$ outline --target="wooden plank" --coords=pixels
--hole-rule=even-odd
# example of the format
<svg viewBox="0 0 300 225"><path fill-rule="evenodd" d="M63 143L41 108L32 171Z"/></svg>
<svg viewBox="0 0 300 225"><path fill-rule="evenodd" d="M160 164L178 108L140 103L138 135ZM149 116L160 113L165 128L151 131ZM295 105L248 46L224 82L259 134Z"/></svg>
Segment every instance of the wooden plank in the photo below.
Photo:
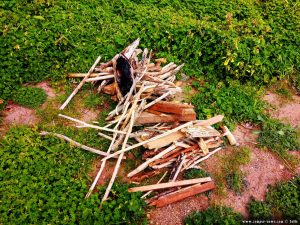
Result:
<svg viewBox="0 0 300 225"><path fill-rule="evenodd" d="M177 131L175 132L160 138L152 141L145 144L144 145L145 148L152 149L164 147L175 141L176 141L186 136L185 135L185 134L179 131Z"/></svg>
<svg viewBox="0 0 300 225"><path fill-rule="evenodd" d="M133 149L141 146L146 144L157 140L163 137L167 136L180 130L186 127L195 123L199 125L205 126L209 126L222 121L224 117L225 116L219 115L212 118L205 120L194 121L186 122L186 123L179 126L162 134L156 136L144 141L131 146L123 150L121 150L117 151L109 156L106 157L101 160L102 161L106 160L122 153L122 152L126 152Z"/></svg>
<svg viewBox="0 0 300 225"><path fill-rule="evenodd" d="M162 207L169 204L176 202L195 195L198 194L211 190L215 188L215 186L214 182L207 182L209 183L201 184L196 184L192 186L176 191L161 197L150 204L150 206Z"/></svg>
<svg viewBox="0 0 300 225"><path fill-rule="evenodd" d="M136 125L146 124L159 123L179 122L185 122L192 121L196 120L196 114L192 112L191 113L191 114L182 115L170 114L162 114L158 115L154 113L147 112L143 112L136 121Z"/></svg>
<svg viewBox="0 0 300 225"><path fill-rule="evenodd" d="M206 178L201 178L191 179L179 181L165 183L150 185L138 187L130 188L127 190L130 192L136 192L140 191L143 192L153 190L165 189L166 188L177 187L189 185L201 183L204 183L212 181L211 177L204 177Z"/></svg>
<svg viewBox="0 0 300 225"><path fill-rule="evenodd" d="M169 102L164 101L160 101L149 108L151 110L153 110L166 113L175 114L182 114L184 113L186 109L193 109L194 107L194 106L186 104L181 103ZM193 112L195 111L193 110L192 110Z"/></svg>

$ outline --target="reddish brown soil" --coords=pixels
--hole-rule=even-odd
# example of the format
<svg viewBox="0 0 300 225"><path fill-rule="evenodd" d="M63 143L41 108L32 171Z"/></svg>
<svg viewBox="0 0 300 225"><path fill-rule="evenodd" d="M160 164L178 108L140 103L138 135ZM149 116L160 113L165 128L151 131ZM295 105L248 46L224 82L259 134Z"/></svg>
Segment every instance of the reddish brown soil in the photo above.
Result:
<svg viewBox="0 0 300 225"><path fill-rule="evenodd" d="M270 114L275 118L282 120L282 121L290 124L294 127L300 127L300 96L293 96L291 100L287 100L273 93L269 92L264 96L264 100L273 106L274 108L273 110L269 110Z"/></svg>
<svg viewBox="0 0 300 225"><path fill-rule="evenodd" d="M179 225L183 223L183 219L192 212L195 211L201 211L206 209L209 207L209 203L208 198L204 195L199 195L201 196L190 197L182 201L171 204L164 207L149 210L148 216L149 220L149 224L162 225Z"/></svg>

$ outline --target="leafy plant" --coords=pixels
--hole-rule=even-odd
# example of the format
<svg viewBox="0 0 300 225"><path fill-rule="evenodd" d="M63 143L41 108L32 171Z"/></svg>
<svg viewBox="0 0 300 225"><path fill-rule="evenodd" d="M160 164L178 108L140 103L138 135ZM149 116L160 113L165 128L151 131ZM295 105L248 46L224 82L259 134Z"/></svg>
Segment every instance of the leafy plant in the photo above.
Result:
<svg viewBox="0 0 300 225"><path fill-rule="evenodd" d="M228 188L233 190L236 192L242 192L246 184L244 180L245 175L240 169L241 166L247 164L250 160L250 151L248 148L244 147L242 148L234 148L232 152L223 156L221 160L222 162L222 171L225 177L226 183Z"/></svg>
<svg viewBox="0 0 300 225"><path fill-rule="evenodd" d="M0 190L0 223L8 224L114 224L118 221L124 224L137 224L145 218L143 208L145 204L140 198L140 193L132 194L127 192L127 186L119 185L113 187L112 194L109 200L103 204L102 210L99 209L100 202L99 193L92 194L89 199L83 199L88 189L87 182L87 173L92 160L94 156L70 145L70 144L55 137L49 136L41 137L37 131L24 127L17 127L10 130L0 143L0 179L1 183ZM97 132L89 131L83 135L69 128L61 128L65 130L65 134L72 137L72 133L80 138L82 143L87 139L99 140L97 144L101 142L100 138L97 139Z"/></svg>
<svg viewBox="0 0 300 225"><path fill-rule="evenodd" d="M215 207L211 207L204 211L200 212L194 212L187 216L184 220L184 224L187 225L205 225L209 224L214 225L225 225L229 224L232 225L242 224L242 216L239 214L234 212L231 208L220 206L213 206Z"/></svg>
<svg viewBox="0 0 300 225"><path fill-rule="evenodd" d="M12 97L12 91L18 86L25 82L37 82L46 78L57 80L63 79L66 72L75 71L86 71L100 53L104 62L112 57L137 37L141 38L141 47L153 48L158 57L166 57L171 61L186 63L184 71L188 75L196 77L204 77L211 81L221 81L240 80L241 82L250 81L257 84L268 83L290 74L295 70L299 70L300 61L299 46L299 14L298 5L293 1L274 0L257 2L247 1L233 1L223 2L208 0L192 2L188 1L136 1L126 0L120 1L92 0L83 2L78 0L71 1L53 0L44 0L24 1L13 0L0 2L0 21L1 25L0 48L1 53L0 68L0 73L6 76L0 76L0 98L6 100ZM145 15L148 10L152 12Z"/></svg>
<svg viewBox="0 0 300 225"><path fill-rule="evenodd" d="M300 144L298 140L298 135L296 131L291 126L287 125L284 124L276 120L270 119L268 119L264 121L262 126L262 130L259 135L258 140L259 143L261 147L266 147L277 154L285 160L292 164L296 163L294 158L290 155L288 154L288 150L299 150L300 148Z"/></svg>
<svg viewBox="0 0 300 225"><path fill-rule="evenodd" d="M94 93L89 93L87 97L85 98L84 103L85 107L90 108L95 108L100 107L103 103L104 101L102 96L98 94Z"/></svg>
<svg viewBox="0 0 300 225"><path fill-rule="evenodd" d="M42 89L34 87L22 87L17 90L14 93L13 98L12 96L13 101L21 105L31 108L35 108L39 106L44 103L47 97L46 93Z"/></svg>
<svg viewBox="0 0 300 225"><path fill-rule="evenodd" d="M282 218L289 219L300 219L300 178L299 176L288 182L283 182L278 184L275 186L270 187L266 197L266 201L271 208L274 213L280 213Z"/></svg>
<svg viewBox="0 0 300 225"><path fill-rule="evenodd" d="M248 206L250 217L252 219L254 219L267 220L272 218L272 215L271 210L267 203L262 201L259 201L252 199Z"/></svg>
<svg viewBox="0 0 300 225"><path fill-rule="evenodd" d="M190 168L192 169L189 169L185 171L183 177L184 175L184 179L192 179L206 177L210 176L210 175L207 171L200 169Z"/></svg>
<svg viewBox="0 0 300 225"><path fill-rule="evenodd" d="M199 83L194 82L194 87L195 85L198 89L200 93L196 94L192 100L193 105L195 105L199 120L200 119L206 119L207 117L211 117L217 114L221 114L225 115L225 123L231 127L229 128L233 128L238 121L244 121L259 122L258 118L263 115L263 110L264 106L263 102L259 98L260 94L255 87L247 86L242 86L237 83L233 83L229 86L227 86L223 83L213 84L209 84L207 83L203 86L199 85Z"/></svg>

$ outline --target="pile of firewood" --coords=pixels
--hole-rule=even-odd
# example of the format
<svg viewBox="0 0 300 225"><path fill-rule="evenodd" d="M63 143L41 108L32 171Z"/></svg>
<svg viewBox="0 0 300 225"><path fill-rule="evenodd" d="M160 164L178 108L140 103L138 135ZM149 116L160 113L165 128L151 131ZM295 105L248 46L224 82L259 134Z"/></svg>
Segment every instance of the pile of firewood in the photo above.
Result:
<svg viewBox="0 0 300 225"><path fill-rule="evenodd" d="M82 77L82 80L60 109L64 108L86 82L93 82L97 87L98 91L112 95L112 99L118 101L116 108L107 115L107 125L103 127L88 123L60 114L60 116L78 123L80 128L88 127L99 130L99 135L110 140L111 143L106 153L101 151L78 143L63 135L59 134L53 134L84 149L103 156L101 167L86 197L91 194L106 165L106 161L112 158L117 158L115 168L102 202L107 199L123 159L126 159L125 153L131 150L142 146L146 149L143 154L144 162L127 175L133 181L138 182L161 173L165 172L157 184L128 189L131 192L140 191L144 192L149 191L142 197L144 198L154 190L157 194L153 197L147 200L150 205L162 206L214 188L214 183L210 177L178 181L179 174L187 169L196 168L198 164L221 149L223 144L223 137L226 136L232 145L236 145L236 140L226 126L219 126L219 131L211 126L222 121L223 116L219 115L206 120L196 120L196 114L192 105L185 103L174 101L174 97L182 92L181 86L175 85L176 75L183 66L172 63L166 65L166 59L162 58L153 60L151 52L146 49L142 50L137 48L139 43L138 39L108 62L99 64L100 56L96 61L87 74L70 74L70 77ZM129 138L134 140L138 143L132 144L128 143ZM160 183L167 176L170 182ZM43 135L50 134L44 131ZM158 193L161 189L166 191Z"/></svg>

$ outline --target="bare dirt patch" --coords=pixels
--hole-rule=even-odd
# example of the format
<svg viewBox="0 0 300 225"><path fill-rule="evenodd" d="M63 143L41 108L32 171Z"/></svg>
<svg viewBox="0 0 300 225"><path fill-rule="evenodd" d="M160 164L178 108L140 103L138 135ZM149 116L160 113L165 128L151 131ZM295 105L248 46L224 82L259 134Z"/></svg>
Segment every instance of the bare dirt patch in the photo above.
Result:
<svg viewBox="0 0 300 225"><path fill-rule="evenodd" d="M182 201L171 204L164 207L149 210L148 216L149 220L149 224L162 225L178 225L183 224L183 221L186 216L195 211L201 211L206 209L209 207L209 203L208 198L204 195L203 194L195 197L190 197Z"/></svg>
<svg viewBox="0 0 300 225"><path fill-rule="evenodd" d="M274 109L270 109L269 112L272 116L273 117L283 121L283 122L291 124L294 127L300 127L300 96L292 96L292 99L290 100L285 99L278 95L270 92L268 92L264 97L263 99L274 107Z"/></svg>

